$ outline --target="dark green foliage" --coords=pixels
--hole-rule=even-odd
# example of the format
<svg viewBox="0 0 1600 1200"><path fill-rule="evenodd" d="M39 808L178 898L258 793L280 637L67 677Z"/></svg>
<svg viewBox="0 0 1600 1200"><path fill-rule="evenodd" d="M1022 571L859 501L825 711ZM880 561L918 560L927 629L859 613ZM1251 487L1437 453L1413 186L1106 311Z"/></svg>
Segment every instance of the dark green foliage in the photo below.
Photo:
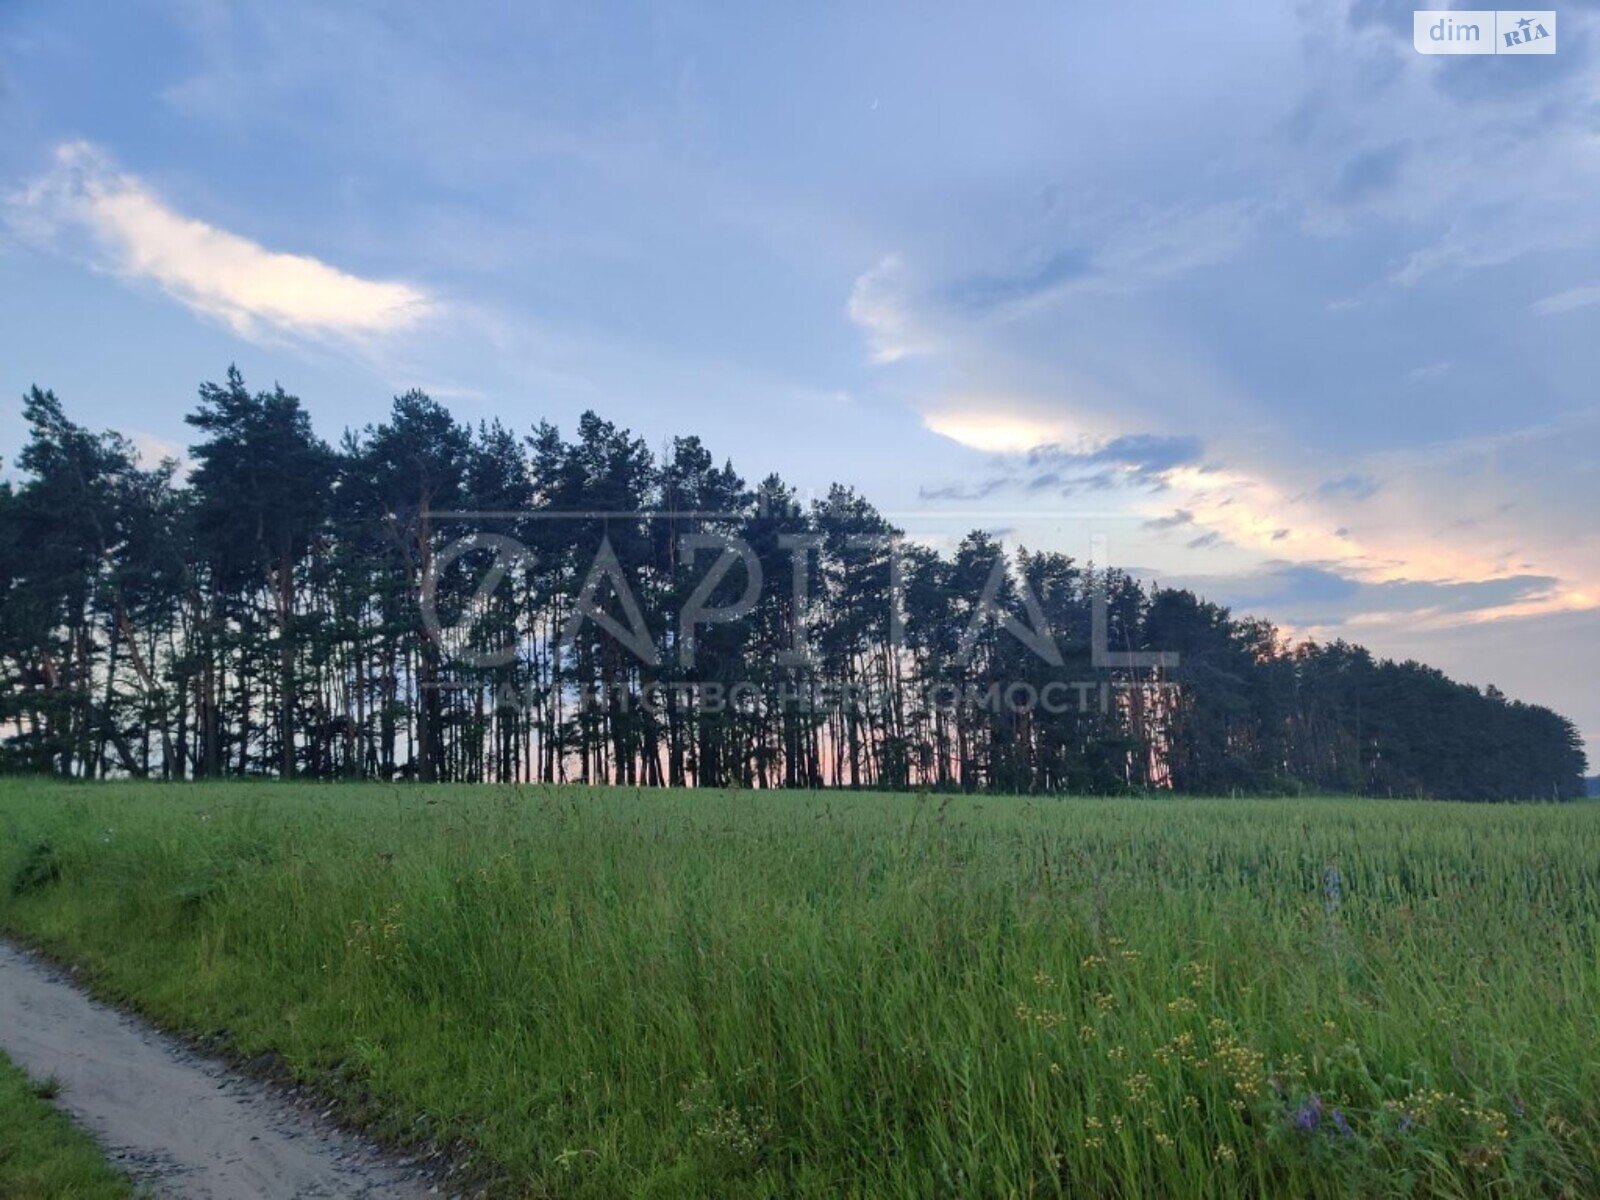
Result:
<svg viewBox="0 0 1600 1200"><path fill-rule="evenodd" d="M1583 795L1584 756L1574 727L1557 714L1344 644L1286 646L1268 623L1056 553L1007 552L992 536L975 531L947 558L910 542L855 489L836 485L806 510L777 475L753 487L694 436L673 438L657 456L633 432L586 412L571 442L547 422L522 438L497 422L471 429L417 390L396 398L388 420L327 446L297 399L280 388L252 394L233 368L222 383L201 386L192 478L179 487L173 464L142 468L125 439L76 427L51 392L29 392L22 484L0 489L0 768L72 776L367 778L1111 793L1163 789L1192 793L1339 791L1385 796L1563 800ZM681 616L693 598L714 609L738 601L754 561L764 582L752 610L738 620L686 627ZM1175 652L1175 665L1111 666L1091 648L1098 596L1110 652ZM740 538L751 552L698 596L717 558L711 537ZM523 548L490 594L477 589L506 539ZM586 605L638 635L631 650ZM613 574L592 570L605 548Z"/></svg>
<svg viewBox="0 0 1600 1200"><path fill-rule="evenodd" d="M61 867L58 855L53 845L48 842L37 842L29 849L13 872L9 887L10 894L14 897L19 897L42 889L61 880Z"/></svg>

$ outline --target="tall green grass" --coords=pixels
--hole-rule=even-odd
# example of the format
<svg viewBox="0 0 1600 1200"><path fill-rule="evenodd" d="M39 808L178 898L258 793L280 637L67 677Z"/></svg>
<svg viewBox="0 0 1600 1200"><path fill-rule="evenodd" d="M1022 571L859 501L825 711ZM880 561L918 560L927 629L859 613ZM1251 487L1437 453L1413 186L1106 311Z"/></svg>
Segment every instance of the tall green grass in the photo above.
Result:
<svg viewBox="0 0 1600 1200"><path fill-rule="evenodd" d="M1351 800L1020 800L865 795L263 785L80 787L13 783L0 788L0 926L86 966L99 985L178 1028L222 1035L244 1056L271 1050L396 1138L451 1144L517 1195L1600 1195L1600 807L1496 807Z"/></svg>

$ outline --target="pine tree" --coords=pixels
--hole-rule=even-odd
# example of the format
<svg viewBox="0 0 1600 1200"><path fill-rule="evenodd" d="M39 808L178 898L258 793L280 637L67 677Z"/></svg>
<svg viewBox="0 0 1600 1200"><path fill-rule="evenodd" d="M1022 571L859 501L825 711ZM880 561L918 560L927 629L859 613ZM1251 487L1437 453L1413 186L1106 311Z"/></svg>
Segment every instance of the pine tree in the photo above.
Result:
<svg viewBox="0 0 1600 1200"><path fill-rule="evenodd" d="M125 439L76 426L51 392L29 391L20 481L0 489L0 767L69 776L270 774L437 780L572 780L652 785L927 788L1039 792L1328 790L1381 796L1565 799L1583 794L1586 763L1577 730L1559 714L1343 643L1286 645L1268 622L1242 618L1189 592L1146 587L1127 573L1048 552L1010 554L993 535L974 531L947 558L906 540L860 493L837 485L806 511L776 475L752 489L692 435L671 440L657 459L633 433L586 412L571 443L546 422L521 439L496 422L469 429L420 391L397 397L388 420L326 446L297 399L280 388L252 394L233 369L200 389L191 477L180 485L175 463L142 466Z"/></svg>

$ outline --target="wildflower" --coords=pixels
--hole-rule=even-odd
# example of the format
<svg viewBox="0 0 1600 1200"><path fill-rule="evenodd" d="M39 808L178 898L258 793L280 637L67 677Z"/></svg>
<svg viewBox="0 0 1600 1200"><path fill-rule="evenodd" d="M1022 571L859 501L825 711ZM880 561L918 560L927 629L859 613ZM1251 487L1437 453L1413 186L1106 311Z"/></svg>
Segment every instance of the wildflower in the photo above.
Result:
<svg viewBox="0 0 1600 1200"><path fill-rule="evenodd" d="M1264 1083L1264 1056L1261 1052L1238 1041L1231 1035L1223 1034L1214 1047L1213 1060L1221 1070L1231 1076L1236 1090L1246 1096L1259 1095Z"/></svg>
<svg viewBox="0 0 1600 1200"><path fill-rule="evenodd" d="M1024 1023L1036 1024L1046 1029L1053 1029L1065 1021L1065 1014L1053 1010L1033 1009L1022 1003L1017 1003L1015 1010L1015 1014L1018 1020Z"/></svg>
<svg viewBox="0 0 1600 1200"><path fill-rule="evenodd" d="M1052 986L1054 982L1053 978L1045 971L1039 970L1033 977L1033 981L1035 985L1041 988Z"/></svg>
<svg viewBox="0 0 1600 1200"><path fill-rule="evenodd" d="M1505 1114L1493 1108L1479 1109L1473 1114L1478 1121L1489 1126L1494 1137L1498 1140L1506 1140L1509 1136L1509 1131Z"/></svg>
<svg viewBox="0 0 1600 1200"><path fill-rule="evenodd" d="M1322 1114L1322 1103L1318 1094L1312 1093L1295 1111L1292 1117L1293 1128L1306 1132L1314 1132L1319 1128Z"/></svg>
<svg viewBox="0 0 1600 1200"><path fill-rule="evenodd" d="M1332 1121L1341 1136L1352 1139L1356 1136L1348 1121L1340 1109L1336 1107L1332 1113Z"/></svg>
<svg viewBox="0 0 1600 1200"><path fill-rule="evenodd" d="M1167 1003L1167 1011L1174 1014L1188 1014L1196 1011L1197 1005L1193 1000L1187 997L1180 996Z"/></svg>
<svg viewBox="0 0 1600 1200"><path fill-rule="evenodd" d="M1230 1164L1236 1161L1237 1156L1235 1151L1228 1143L1222 1143L1217 1146L1215 1156L1217 1161Z"/></svg>
<svg viewBox="0 0 1600 1200"><path fill-rule="evenodd" d="M1504 1150L1499 1147L1482 1146L1473 1148L1462 1155L1460 1160L1462 1164L1478 1170L1487 1170L1497 1161L1504 1156Z"/></svg>

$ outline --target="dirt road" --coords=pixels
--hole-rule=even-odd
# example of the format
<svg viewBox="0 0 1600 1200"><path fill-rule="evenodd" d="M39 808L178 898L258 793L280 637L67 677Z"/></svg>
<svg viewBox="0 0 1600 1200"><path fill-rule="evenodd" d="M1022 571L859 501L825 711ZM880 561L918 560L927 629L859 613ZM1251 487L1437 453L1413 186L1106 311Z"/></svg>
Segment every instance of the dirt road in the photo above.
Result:
<svg viewBox="0 0 1600 1200"><path fill-rule="evenodd" d="M193 1052L143 1022L91 1000L56 969L0 941L0 1050L36 1079L55 1077L62 1086L56 1103L101 1142L114 1162L157 1195L215 1200L263 1200L340 1197L406 1198L440 1194L415 1168L297 1108L272 1089Z"/></svg>

